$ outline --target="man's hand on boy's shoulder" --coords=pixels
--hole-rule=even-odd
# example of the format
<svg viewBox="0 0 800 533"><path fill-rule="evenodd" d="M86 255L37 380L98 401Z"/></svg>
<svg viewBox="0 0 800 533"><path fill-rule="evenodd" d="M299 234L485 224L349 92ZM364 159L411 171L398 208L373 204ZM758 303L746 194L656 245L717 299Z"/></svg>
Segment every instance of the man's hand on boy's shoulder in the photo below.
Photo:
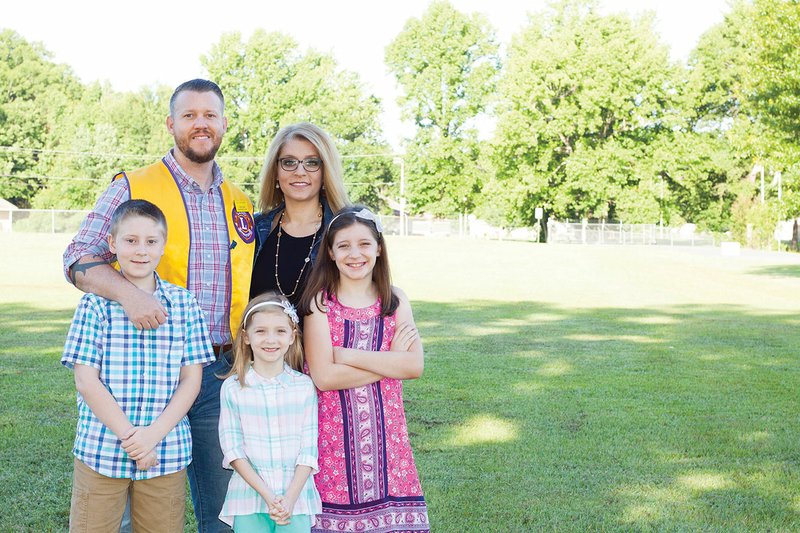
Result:
<svg viewBox="0 0 800 533"><path fill-rule="evenodd" d="M110 300L117 301L122 307L127 317L137 329L156 329L167 320L166 308L151 294L140 289L125 279L120 273L113 269L106 258L96 255L82 257L69 267L69 276L76 287L87 293L92 293Z"/></svg>
<svg viewBox="0 0 800 533"><path fill-rule="evenodd" d="M126 315L137 329L155 329L167 321L167 315L166 310L160 301L153 296L131 285L130 289L119 301Z"/></svg>

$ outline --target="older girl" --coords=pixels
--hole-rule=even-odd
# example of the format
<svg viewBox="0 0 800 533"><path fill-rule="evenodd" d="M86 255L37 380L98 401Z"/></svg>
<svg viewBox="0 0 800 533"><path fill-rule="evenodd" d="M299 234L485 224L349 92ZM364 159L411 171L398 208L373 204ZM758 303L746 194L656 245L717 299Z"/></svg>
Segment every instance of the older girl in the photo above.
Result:
<svg viewBox="0 0 800 533"><path fill-rule="evenodd" d="M319 390L319 429L320 472L314 477L322 499L322 511L313 530L321 532L380 530L385 531L429 531L427 510L410 445L402 396L403 380L418 378L422 374L424 363L423 351L408 299L400 289L392 286L386 247L380 223L368 209L356 206L344 209L332 219L323 241L324 248L313 270L301 302L301 313L305 315L304 338L309 372Z"/></svg>

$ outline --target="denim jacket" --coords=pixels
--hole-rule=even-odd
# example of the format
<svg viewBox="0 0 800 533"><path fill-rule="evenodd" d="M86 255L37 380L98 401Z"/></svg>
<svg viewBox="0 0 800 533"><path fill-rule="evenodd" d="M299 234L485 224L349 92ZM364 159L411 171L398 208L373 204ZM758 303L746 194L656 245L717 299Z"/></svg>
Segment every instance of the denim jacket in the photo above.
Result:
<svg viewBox="0 0 800 533"><path fill-rule="evenodd" d="M254 265L257 260L263 246L271 232L273 223L276 216L286 207L283 203L266 214L260 212L255 215L254 220L256 236L255 243L256 245L254 257ZM326 199L321 196L320 201L323 208L322 225L322 230L318 234L313 245L310 256L312 263L314 262L318 253L324 232L333 217L333 213Z"/></svg>

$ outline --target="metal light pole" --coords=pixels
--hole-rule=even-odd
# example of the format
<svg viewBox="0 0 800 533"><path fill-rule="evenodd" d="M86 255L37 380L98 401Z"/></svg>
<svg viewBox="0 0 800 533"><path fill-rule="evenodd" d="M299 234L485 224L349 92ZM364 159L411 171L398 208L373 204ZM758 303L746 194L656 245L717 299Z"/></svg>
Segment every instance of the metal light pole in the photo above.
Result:
<svg viewBox="0 0 800 533"><path fill-rule="evenodd" d="M400 236L406 236L406 221L405 212L406 208L405 187L404 160L398 157L394 159L394 162L400 165Z"/></svg>
<svg viewBox="0 0 800 533"><path fill-rule="evenodd" d="M664 184L663 175L659 175L660 183L660 197L659 216L660 238L663 239L663 214L664 192Z"/></svg>

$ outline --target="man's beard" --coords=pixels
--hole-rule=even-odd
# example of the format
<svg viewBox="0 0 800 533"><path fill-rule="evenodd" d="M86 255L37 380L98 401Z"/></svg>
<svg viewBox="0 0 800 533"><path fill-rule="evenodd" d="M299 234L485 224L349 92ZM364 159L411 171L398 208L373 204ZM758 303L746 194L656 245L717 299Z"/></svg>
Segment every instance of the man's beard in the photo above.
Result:
<svg viewBox="0 0 800 533"><path fill-rule="evenodd" d="M217 141L207 152L198 152L191 148L189 142L183 139L180 140L176 139L176 145L180 152L188 159L194 163L203 164L214 160L215 156L221 145L221 141Z"/></svg>

